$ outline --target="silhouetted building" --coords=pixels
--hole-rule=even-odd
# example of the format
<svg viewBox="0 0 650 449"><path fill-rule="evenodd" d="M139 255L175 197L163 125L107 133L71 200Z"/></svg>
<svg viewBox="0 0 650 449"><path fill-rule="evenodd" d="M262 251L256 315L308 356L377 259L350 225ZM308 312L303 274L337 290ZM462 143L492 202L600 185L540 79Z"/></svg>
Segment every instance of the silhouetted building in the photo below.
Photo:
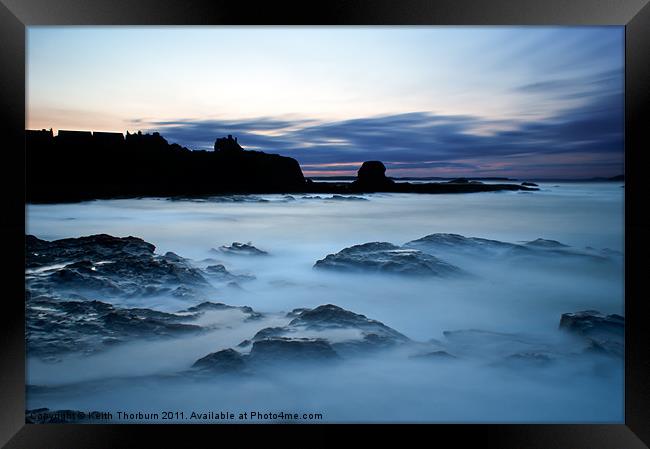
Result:
<svg viewBox="0 0 650 449"><path fill-rule="evenodd" d="M56 140L57 145L61 145L74 146L78 147L81 146L88 146L92 145L92 133L89 131L81 131L59 130L57 135Z"/></svg>
<svg viewBox="0 0 650 449"><path fill-rule="evenodd" d="M107 132L93 132L93 139L96 144L105 146L112 145L122 145L125 141L123 133Z"/></svg>
<svg viewBox="0 0 650 449"><path fill-rule="evenodd" d="M141 196L163 196L211 194L231 192L278 193L302 190L305 180L299 165L295 159L256 151L245 151L233 136L217 139L214 151L192 151L177 144L171 144L157 132L149 134L127 132L125 136L120 133L73 131L61 130L55 138L51 131L37 131L27 130L26 135L27 165L27 202L34 202Z"/></svg>
<svg viewBox="0 0 650 449"><path fill-rule="evenodd" d="M43 129L41 130L26 130L25 136L27 145L33 145L38 146L51 145L54 141L54 137L52 129L47 130Z"/></svg>
<svg viewBox="0 0 650 449"><path fill-rule="evenodd" d="M225 138L217 138L214 145L214 151L217 152L232 153L236 153L244 150L238 143L236 137L233 139L232 135L229 135Z"/></svg>

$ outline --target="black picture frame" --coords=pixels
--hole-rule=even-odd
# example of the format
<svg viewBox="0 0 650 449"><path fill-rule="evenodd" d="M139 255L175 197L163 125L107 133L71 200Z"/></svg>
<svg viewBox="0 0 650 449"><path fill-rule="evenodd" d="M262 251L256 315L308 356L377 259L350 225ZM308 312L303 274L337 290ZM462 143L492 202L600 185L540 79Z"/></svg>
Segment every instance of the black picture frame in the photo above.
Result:
<svg viewBox="0 0 650 449"><path fill-rule="evenodd" d="M413 441L416 436L434 444L448 441L446 448L478 444L502 449L515 448L628 449L643 448L650 444L650 353L644 281L647 276L648 222L644 217L645 196L643 155L648 146L647 114L650 100L650 0L400 0L333 0L315 3L294 3L203 0L0 0L1 115L3 147L1 168L2 208L0 227L4 253L2 309L0 328L0 442L7 448L44 448L189 447L221 445L228 441L251 445L250 434L283 444L293 440L314 446L345 443L354 444L371 436L381 441L389 432L395 437ZM208 25L220 25L622 25L626 27L625 124L625 255L626 259L625 290L626 343L625 358L625 423L618 425L381 425L305 425L289 429L284 425L262 426L221 425L180 426L164 425L77 425L69 424L25 425L24 241L25 229L25 163L24 159L26 27L34 25ZM297 430L313 433L310 437L296 436Z"/></svg>

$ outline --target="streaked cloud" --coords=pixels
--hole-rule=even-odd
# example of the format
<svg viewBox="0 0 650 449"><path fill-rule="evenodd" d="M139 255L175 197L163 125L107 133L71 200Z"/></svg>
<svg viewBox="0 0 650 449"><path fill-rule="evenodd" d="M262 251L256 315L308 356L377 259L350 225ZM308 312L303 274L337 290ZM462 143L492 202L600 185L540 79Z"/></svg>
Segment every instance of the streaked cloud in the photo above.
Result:
<svg viewBox="0 0 650 449"><path fill-rule="evenodd" d="M622 171L624 27L431 27L28 27L28 128L114 130L158 130L170 140L195 149L210 149L216 136L234 134L246 147L292 155L309 171L351 172L359 160L382 159L392 173L430 175L442 173L494 175L584 176L615 174Z"/></svg>

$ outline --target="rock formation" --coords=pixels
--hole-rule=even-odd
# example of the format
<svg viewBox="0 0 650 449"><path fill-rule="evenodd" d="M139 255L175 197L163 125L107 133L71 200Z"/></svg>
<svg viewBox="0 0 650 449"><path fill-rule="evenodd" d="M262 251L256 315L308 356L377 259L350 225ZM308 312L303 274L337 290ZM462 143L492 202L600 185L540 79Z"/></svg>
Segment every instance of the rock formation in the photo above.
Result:
<svg viewBox="0 0 650 449"><path fill-rule="evenodd" d="M30 203L78 201L92 199L152 196L164 197L195 198L208 195L246 195L256 193L313 193L350 194L370 192L425 193L458 193L512 190L532 191L537 189L526 185L506 184L487 184L459 179L454 182L424 183L395 182L386 176L386 167L381 161L367 161L363 163L354 182L316 182L304 178L301 168L295 159L274 154L245 150L233 135L215 139L214 151L190 150L175 143L170 144L158 133L115 133L61 130L56 137L51 130L26 130L26 168L27 174L26 199Z"/></svg>
<svg viewBox="0 0 650 449"><path fill-rule="evenodd" d="M413 249L404 249L387 242L372 242L346 248L334 254L330 254L315 263L314 268L343 271L357 271L387 273L421 276L454 276L462 274L462 270L429 254Z"/></svg>

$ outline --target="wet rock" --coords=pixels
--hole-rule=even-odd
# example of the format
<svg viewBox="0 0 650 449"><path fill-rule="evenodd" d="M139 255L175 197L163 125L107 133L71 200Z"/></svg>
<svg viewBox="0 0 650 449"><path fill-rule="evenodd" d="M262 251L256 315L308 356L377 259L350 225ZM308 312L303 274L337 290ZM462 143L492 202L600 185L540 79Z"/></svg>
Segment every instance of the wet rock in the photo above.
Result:
<svg viewBox="0 0 650 449"><path fill-rule="evenodd" d="M196 361L192 367L203 370L207 370L215 372L235 372L243 370L245 367L245 359L240 353L232 349L225 349L208 355Z"/></svg>
<svg viewBox="0 0 650 449"><path fill-rule="evenodd" d="M346 248L337 253L328 255L323 259L316 262L314 268L342 271L360 271L422 276L446 277L462 275L463 271L457 267L441 260L434 256L414 249L404 249L390 243L382 242L372 242Z"/></svg>
<svg viewBox="0 0 650 449"><path fill-rule="evenodd" d="M26 302L26 325L27 355L47 360L55 360L62 354L74 352L88 354L100 351L107 347L142 338L161 338L181 336L202 332L202 327L187 323L196 316L179 315L142 308L120 308L104 302L94 300L68 301L57 300L46 296L30 297Z"/></svg>
<svg viewBox="0 0 650 449"><path fill-rule="evenodd" d="M540 367L545 367L551 364L554 359L546 353L534 352L522 352L509 355L504 360L504 364L514 367L522 367L526 366L539 368Z"/></svg>
<svg viewBox="0 0 650 449"><path fill-rule="evenodd" d="M237 275L232 273L227 270L223 264L218 264L216 265L211 265L205 268L205 272L212 278L224 282L229 282L233 281L240 282L245 282L255 280L255 276L250 275L246 274L241 274Z"/></svg>
<svg viewBox="0 0 650 449"><path fill-rule="evenodd" d="M327 199L343 201L368 201L368 199L362 197L350 195L334 195L330 198L325 198Z"/></svg>
<svg viewBox="0 0 650 449"><path fill-rule="evenodd" d="M115 237L103 234L84 237L58 240L49 242L32 236L26 237L26 279L28 288L38 294L66 297L73 293L93 293L108 297L141 297L168 293L178 288L210 291L210 286L199 270L191 266L187 260L173 253L158 256L154 254L155 246L135 237Z"/></svg>
<svg viewBox="0 0 650 449"><path fill-rule="evenodd" d="M194 314L202 314L209 311L240 310L239 311L246 315L245 321L263 318L263 314L254 310L248 306L233 306L220 303L205 301L195 306L189 307L182 312L188 312Z"/></svg>
<svg viewBox="0 0 650 449"><path fill-rule="evenodd" d="M568 248L568 245L563 244L557 241L540 238L529 242L524 243L525 246L530 247L548 249Z"/></svg>
<svg viewBox="0 0 650 449"><path fill-rule="evenodd" d="M546 353L552 351L546 340L529 335L518 333L494 332L494 331L475 329L460 329L462 330L446 331L443 332L445 339L442 343L446 350L463 357L493 359L503 359L513 354L520 353Z"/></svg>
<svg viewBox="0 0 650 449"><path fill-rule="evenodd" d="M538 184L531 182L522 182L521 184L522 186L531 187L538 187Z"/></svg>
<svg viewBox="0 0 650 449"><path fill-rule="evenodd" d="M438 351L426 352L428 353L416 354L409 357L413 359L436 360L454 360L459 358L443 350L436 350Z"/></svg>
<svg viewBox="0 0 650 449"><path fill-rule="evenodd" d="M376 320L370 319L363 315L352 312L332 304L318 306L313 309L305 309L295 310L293 314L294 317L287 326L266 328L261 330L254 336L253 340L258 341L271 338L296 338L308 335L326 339L337 352L344 355L363 353L373 350L383 349L410 342L409 338L395 330Z"/></svg>
<svg viewBox="0 0 650 449"><path fill-rule="evenodd" d="M259 330L253 337L252 341L257 341L270 338L279 337L291 331L286 329L285 327L269 327Z"/></svg>
<svg viewBox="0 0 650 449"><path fill-rule="evenodd" d="M244 340L237 347L246 348L252 345L250 353L243 355L246 366L258 371L268 365L276 365L290 362L331 361L364 355L374 351L412 343L409 338L380 322L346 310L332 304L328 304L311 309L295 309L288 318L294 317L286 326L267 327L257 332L251 340Z"/></svg>
<svg viewBox="0 0 650 449"><path fill-rule="evenodd" d="M494 240L472 237L466 237L458 234L440 233L435 233L406 243L404 247L417 249L435 254L439 252L457 252L471 254L479 254L483 255L492 254L500 254L514 247L514 244Z"/></svg>
<svg viewBox="0 0 650 449"><path fill-rule="evenodd" d="M624 351L624 317L616 314L607 315L595 310L588 310L574 313L566 313L561 316L559 327L560 329L584 339L587 344L588 351L614 355L623 355Z"/></svg>
<svg viewBox="0 0 650 449"><path fill-rule="evenodd" d="M326 361L339 359L338 355L327 341L322 339L295 338L291 339L285 338L271 338L257 341L254 342L249 356L252 363L261 364L272 364L292 362Z"/></svg>
<svg viewBox="0 0 650 449"><path fill-rule="evenodd" d="M186 261L186 259L172 252L167 252L163 257L167 260L174 262L181 263L187 262Z"/></svg>
<svg viewBox="0 0 650 449"><path fill-rule="evenodd" d="M563 263L584 262L594 262L607 269L613 266L612 253L590 249L580 250L554 240L539 238L535 240L519 244L474 237L466 237L458 234L436 233L406 243L403 248L413 248L436 256L447 255L476 256L496 258L515 263L534 263L545 262L551 265L564 266Z"/></svg>
<svg viewBox="0 0 650 449"><path fill-rule="evenodd" d="M408 338L391 328L376 320L369 319L364 315L354 313L332 304L325 304L312 309L303 309L288 325L292 327L303 327L309 330L324 330L342 328L352 328L388 336L398 340L407 341Z"/></svg>
<svg viewBox="0 0 650 449"><path fill-rule="evenodd" d="M121 257L148 257L153 255L156 246L135 237L115 237L105 234L98 234L85 237L64 239L52 241L41 240L31 234L26 236L27 267L30 268L71 262L84 259L94 262L114 259Z"/></svg>
<svg viewBox="0 0 650 449"><path fill-rule="evenodd" d="M253 246L251 242L246 243L234 242L230 246L226 246L226 245L219 247L219 252L224 253L230 255L242 255L257 256L268 255L268 253Z"/></svg>
<svg viewBox="0 0 650 449"><path fill-rule="evenodd" d="M309 308L296 308L286 314L286 317L289 318L294 318L301 314L302 312L310 310Z"/></svg>
<svg viewBox="0 0 650 449"><path fill-rule="evenodd" d="M241 347L242 348L250 346L252 343L252 341L247 339L245 340L244 340L237 345L237 347Z"/></svg>

